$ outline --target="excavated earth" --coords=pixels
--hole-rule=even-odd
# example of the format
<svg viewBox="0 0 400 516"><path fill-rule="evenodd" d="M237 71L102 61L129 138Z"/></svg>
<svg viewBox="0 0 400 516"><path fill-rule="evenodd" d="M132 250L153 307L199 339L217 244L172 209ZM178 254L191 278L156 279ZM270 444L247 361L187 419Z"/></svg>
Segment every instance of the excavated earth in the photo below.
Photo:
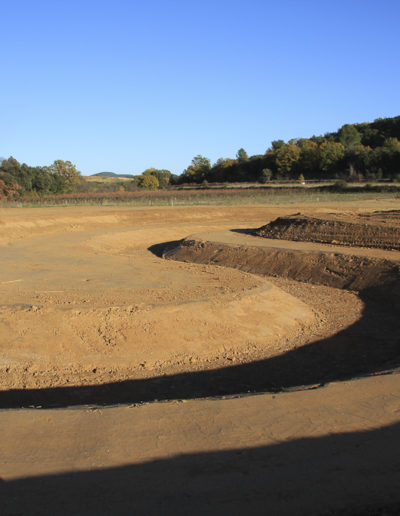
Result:
<svg viewBox="0 0 400 516"><path fill-rule="evenodd" d="M201 264L217 264L264 276L279 278L281 285L282 278L304 282L315 286L320 285L355 293L364 304L362 316L354 324L343 329L336 328L336 334L329 339L310 342L292 354L277 357L274 367L279 364L282 368L268 370L268 377L258 382L258 388L288 387L298 384L323 383L330 380L374 372L398 366L399 357L400 309L400 252L391 250L369 249L370 234L361 223L340 223L337 230L335 219L350 219L349 214L334 214L323 220L305 216L279 217L257 231L240 229L193 235L184 239L177 245L164 251L163 256L168 259ZM374 232L379 228L378 221L382 223L382 232L387 237L381 247L394 249L399 245L393 232L398 230L398 226L386 226L387 221L397 223L399 212L392 211L387 214L387 220L384 213L364 213L353 218L374 220ZM335 245L310 243L306 240L328 238L329 232L324 231L326 225L331 230ZM354 240L354 234L358 235L359 247L344 248L337 245L337 238L341 238L342 243ZM281 235L293 236L295 241L277 240L276 227ZM333 310L335 296L330 289L329 309ZM271 233L275 234L275 239L267 239ZM344 315L336 316L338 324ZM306 242L300 241L304 234ZM374 246L379 244L375 237ZM364 233L365 240L360 241Z"/></svg>
<svg viewBox="0 0 400 516"><path fill-rule="evenodd" d="M24 210L0 210L0 239L2 263L0 274L0 400L0 433L0 492L4 514L107 514L116 513L233 514L265 514L266 506L271 514L398 514L399 456L391 451L398 441L400 389L398 371L400 363L400 259L398 202L394 201L301 205L301 214L291 215L291 205L171 208L55 208Z"/></svg>
<svg viewBox="0 0 400 516"><path fill-rule="evenodd" d="M323 218L310 217L299 213L285 217L281 217L255 230L254 234L261 237L288 240L318 242L339 245L400 250L400 211L394 211L357 214L350 216L346 214L329 214Z"/></svg>

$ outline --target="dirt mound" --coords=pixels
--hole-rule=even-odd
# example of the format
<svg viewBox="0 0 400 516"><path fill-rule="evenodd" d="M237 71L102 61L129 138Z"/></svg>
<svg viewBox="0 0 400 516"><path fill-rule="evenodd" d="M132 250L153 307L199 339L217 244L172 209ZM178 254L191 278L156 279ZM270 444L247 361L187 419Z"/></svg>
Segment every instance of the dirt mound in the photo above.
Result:
<svg viewBox="0 0 400 516"><path fill-rule="evenodd" d="M342 216L335 215L328 216L324 219L311 217L301 214L296 214L284 217L280 217L254 231L255 235L266 238L299 241L317 242L338 245L365 247L400 250L400 211L378 212L367 214L342 215Z"/></svg>
<svg viewBox="0 0 400 516"><path fill-rule="evenodd" d="M13 210L0 210L0 242L8 243L2 247L2 273L0 279L0 392L9 389L36 389L72 386L104 385L108 382L139 381L166 375L187 374L268 359L289 353L311 341L328 337L357 321L361 314L362 304L354 294L331 292L324 302L320 301L321 290L329 286L358 290L390 283L399 276L400 252L374 249L329 248L318 244L270 240L249 235L247 229L286 214L287 207L244 210L235 207L231 209L161 210L61 210L17 212ZM158 258L173 244L161 240L183 238L190 230L205 232L187 239L167 256L178 260L212 265L185 264ZM240 271L254 272L277 277L273 287L263 279ZM293 279L305 282L296 288L283 289L281 284ZM298 384L308 383L309 378L302 376L295 379ZM283 385L281 376L272 380L272 385ZM325 210L334 208L323 207L316 216L325 217ZM208 378L203 378L200 385L209 386ZM344 294L349 304L342 304ZM292 368L284 366L286 375ZM301 298L305 290L311 294ZM330 314L324 313L328 304Z"/></svg>
<svg viewBox="0 0 400 516"><path fill-rule="evenodd" d="M313 250L283 249L266 245L262 247L256 246L233 245L219 241L204 241L200 236L185 239L176 247L164 254L166 258L182 261L205 264L216 264L234 268L249 272L271 276L288 278L303 282L359 291L372 287L392 283L400 277L400 263L380 258L371 258L354 254L344 254L327 251Z"/></svg>

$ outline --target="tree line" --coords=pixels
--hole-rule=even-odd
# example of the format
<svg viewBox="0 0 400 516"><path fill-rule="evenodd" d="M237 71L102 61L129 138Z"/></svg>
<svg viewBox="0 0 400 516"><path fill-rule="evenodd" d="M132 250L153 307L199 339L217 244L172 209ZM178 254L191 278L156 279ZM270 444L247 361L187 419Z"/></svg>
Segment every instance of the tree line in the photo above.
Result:
<svg viewBox="0 0 400 516"><path fill-rule="evenodd" d="M254 182L267 183L272 180L309 180L340 179L348 181L400 180L400 116L396 117L378 119L371 123L355 124L345 124L338 131L308 138L298 138L287 141L275 140L264 154L249 156L243 148L239 149L235 158L220 158L212 166L209 159L201 155L195 156L189 166L178 176L165 169L150 168L130 181L118 183L88 183L70 161L55 160L51 166L33 167L26 164L20 164L15 158L0 159L0 198L16 198L28 194L42 195L75 192L94 192L119 189L124 190L133 190L138 188L155 189L187 183L200 184L234 182Z"/></svg>
<svg viewBox="0 0 400 516"><path fill-rule="evenodd" d="M196 156L178 179L178 183L231 182L256 182L266 183L271 180L295 180L299 178L309 180L340 179L352 181L363 180L400 180L400 117L378 119L372 123L354 124L345 124L336 132L328 133L323 136L313 136L309 138L298 138L285 142L281 140L275 140L263 155L248 156L243 148L239 149L235 159L221 158L212 166L209 159L200 155Z"/></svg>
<svg viewBox="0 0 400 516"><path fill-rule="evenodd" d="M56 194L76 191L82 180L81 174L70 161L57 160L50 166L33 167L26 164L20 164L15 158L11 157L0 161L0 197L17 198L25 194L36 192L40 195L49 194Z"/></svg>

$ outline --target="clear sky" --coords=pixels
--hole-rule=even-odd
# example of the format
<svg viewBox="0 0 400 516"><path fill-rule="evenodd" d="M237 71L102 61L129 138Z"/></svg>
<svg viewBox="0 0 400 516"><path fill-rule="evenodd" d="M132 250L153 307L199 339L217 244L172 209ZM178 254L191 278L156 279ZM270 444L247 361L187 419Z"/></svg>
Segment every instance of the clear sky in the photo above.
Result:
<svg viewBox="0 0 400 516"><path fill-rule="evenodd" d="M47 165L58 159L71 160L84 175L105 171L137 174L149 167L166 168L179 175L198 153L214 162L220 157L233 157L241 146L251 155L264 153L273 140L312 136L335 130L345 123L361 122L399 115L400 67L400 0L164 0L0 0L0 60L1 64L0 97L0 156L15 158L30 165Z"/></svg>

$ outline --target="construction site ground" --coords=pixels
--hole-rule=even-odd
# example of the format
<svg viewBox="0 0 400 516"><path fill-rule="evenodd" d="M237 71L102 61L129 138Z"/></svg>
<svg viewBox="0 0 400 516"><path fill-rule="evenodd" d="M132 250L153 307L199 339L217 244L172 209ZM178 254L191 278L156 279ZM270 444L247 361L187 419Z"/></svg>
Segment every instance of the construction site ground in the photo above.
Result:
<svg viewBox="0 0 400 516"><path fill-rule="evenodd" d="M397 200L290 205L140 208L116 207L77 207L0 209L0 484L1 514L225 514L322 515L345 514L392 515L400 513L400 455L397 448L400 435L400 352L398 216L400 206ZM280 217L286 225L257 236L253 233Z"/></svg>

